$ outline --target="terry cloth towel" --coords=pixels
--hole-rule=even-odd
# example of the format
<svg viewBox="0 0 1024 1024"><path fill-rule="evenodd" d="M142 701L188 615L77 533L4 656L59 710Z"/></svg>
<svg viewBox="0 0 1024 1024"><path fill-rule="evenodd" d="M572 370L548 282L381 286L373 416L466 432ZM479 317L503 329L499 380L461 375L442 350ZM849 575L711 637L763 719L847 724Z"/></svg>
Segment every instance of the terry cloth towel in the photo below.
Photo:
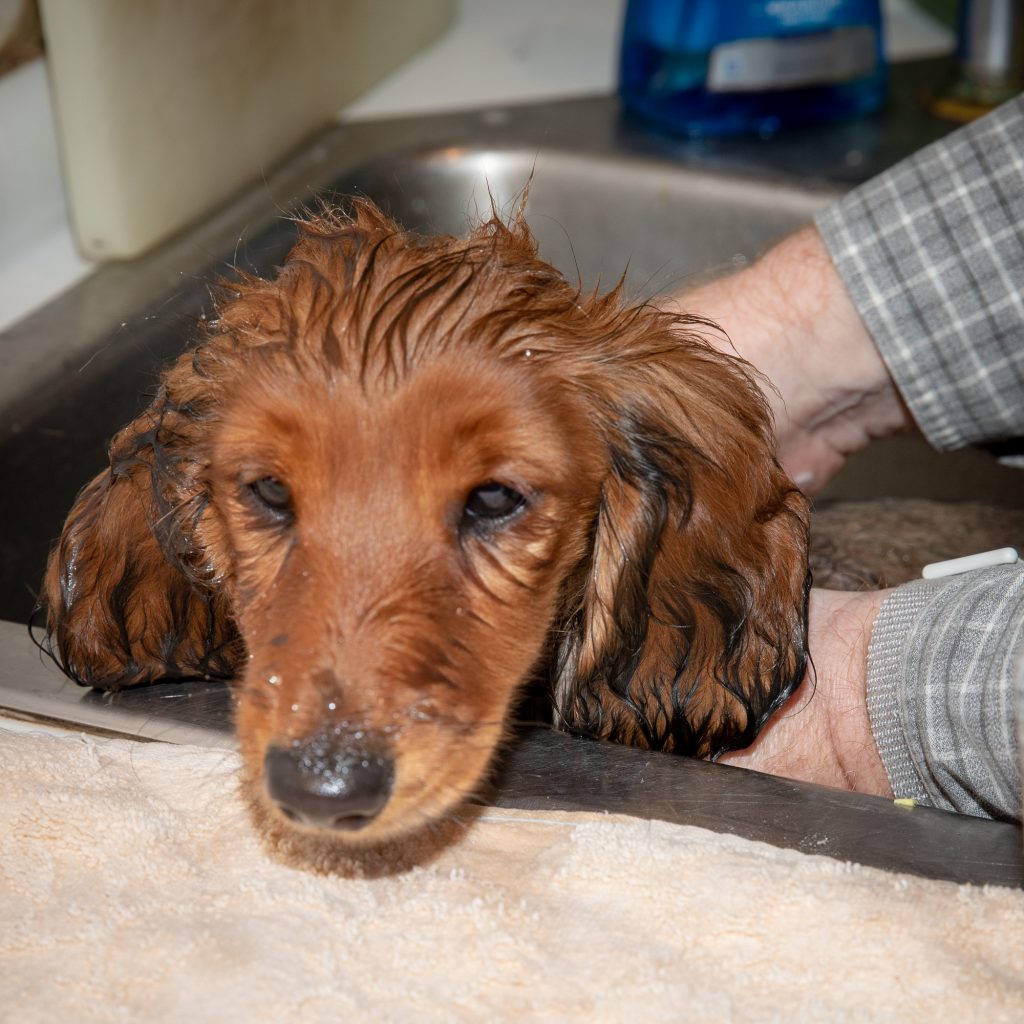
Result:
<svg viewBox="0 0 1024 1024"><path fill-rule="evenodd" d="M278 863L263 850L237 790L238 755L194 747L0 731L0 1019L14 1021L134 1021L233 1022L652 1020L1018 1022L1024 1019L1024 893L898 876L688 827L597 815L488 811L430 863L392 877L357 879L317 875Z"/></svg>

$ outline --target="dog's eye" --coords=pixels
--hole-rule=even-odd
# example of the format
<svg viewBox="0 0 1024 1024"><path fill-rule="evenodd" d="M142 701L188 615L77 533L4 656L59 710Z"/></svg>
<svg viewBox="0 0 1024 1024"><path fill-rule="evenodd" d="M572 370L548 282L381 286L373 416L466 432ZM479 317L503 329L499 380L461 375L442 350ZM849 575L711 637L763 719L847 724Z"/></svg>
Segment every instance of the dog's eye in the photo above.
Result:
<svg viewBox="0 0 1024 1024"><path fill-rule="evenodd" d="M515 490L497 482L492 481L475 488L468 496L464 509L464 521L471 523L476 522L483 524L495 524L508 518L525 506L526 500L524 496Z"/></svg>
<svg viewBox="0 0 1024 1024"><path fill-rule="evenodd" d="M284 513L291 511L291 495L287 485L277 478L272 476L268 476L256 480L249 484L250 491L261 504L276 513Z"/></svg>

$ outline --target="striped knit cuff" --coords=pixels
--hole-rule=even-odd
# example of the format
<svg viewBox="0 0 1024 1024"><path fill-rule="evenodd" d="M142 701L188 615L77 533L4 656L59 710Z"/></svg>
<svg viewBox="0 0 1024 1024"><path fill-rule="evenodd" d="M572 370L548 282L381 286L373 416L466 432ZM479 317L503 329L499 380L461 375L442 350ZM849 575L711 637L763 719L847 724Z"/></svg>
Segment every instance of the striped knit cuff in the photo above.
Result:
<svg viewBox="0 0 1024 1024"><path fill-rule="evenodd" d="M925 607L930 602L935 584L917 581L899 588L884 602L875 620L869 645L867 673L867 707L873 735L895 797L913 799L923 804L932 804L915 766L911 750L911 732L901 713L900 686L906 671L905 660L908 636Z"/></svg>
<svg viewBox="0 0 1024 1024"><path fill-rule="evenodd" d="M1009 820L1021 820L1021 787L1016 730L1014 663L1024 655L1024 566L1005 564L932 581L920 580L900 586L884 602L874 624L868 653L867 704L873 734L896 797L908 797L948 810Z"/></svg>

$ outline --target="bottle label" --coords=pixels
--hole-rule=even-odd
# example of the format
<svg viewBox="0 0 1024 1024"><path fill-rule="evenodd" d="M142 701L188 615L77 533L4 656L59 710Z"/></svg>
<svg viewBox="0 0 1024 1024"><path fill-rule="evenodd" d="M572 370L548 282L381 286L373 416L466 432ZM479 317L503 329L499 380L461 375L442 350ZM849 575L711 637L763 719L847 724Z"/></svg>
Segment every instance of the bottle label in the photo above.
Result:
<svg viewBox="0 0 1024 1024"><path fill-rule="evenodd" d="M870 75L877 68L877 38L874 26L861 25L834 29L830 31L789 37L745 39L718 44L711 50L705 87L710 93L747 92L846 82Z"/></svg>

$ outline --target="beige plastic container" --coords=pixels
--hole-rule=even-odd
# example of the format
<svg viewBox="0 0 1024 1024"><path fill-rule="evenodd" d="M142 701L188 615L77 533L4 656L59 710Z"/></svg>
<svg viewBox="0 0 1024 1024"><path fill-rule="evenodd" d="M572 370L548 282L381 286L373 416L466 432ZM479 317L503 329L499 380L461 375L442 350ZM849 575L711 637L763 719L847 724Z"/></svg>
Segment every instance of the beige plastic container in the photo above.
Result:
<svg viewBox="0 0 1024 1024"><path fill-rule="evenodd" d="M334 115L338 109L436 37L450 19L454 0L188 0L44 0L41 5L72 222L83 254L99 260L134 257L187 224L260 175Z"/></svg>

